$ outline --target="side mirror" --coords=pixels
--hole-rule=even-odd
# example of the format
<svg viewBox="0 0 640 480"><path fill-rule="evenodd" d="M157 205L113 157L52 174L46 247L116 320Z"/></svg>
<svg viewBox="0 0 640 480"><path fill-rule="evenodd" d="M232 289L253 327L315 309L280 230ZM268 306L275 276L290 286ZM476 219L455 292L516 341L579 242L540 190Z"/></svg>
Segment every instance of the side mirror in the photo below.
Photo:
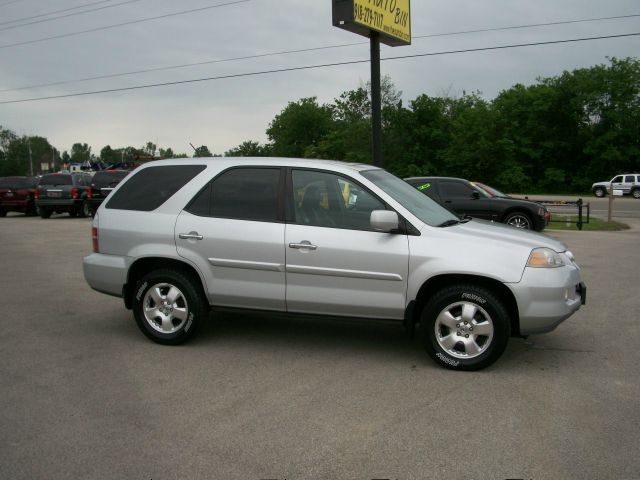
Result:
<svg viewBox="0 0 640 480"><path fill-rule="evenodd" d="M479 191L477 190L473 190L471 195L473 199L479 199L480 197L481 196Z"/></svg>
<svg viewBox="0 0 640 480"><path fill-rule="evenodd" d="M389 232L398 229L399 225L399 221L397 213L395 211L383 210L373 210L370 215L370 224L373 229L377 231L384 232Z"/></svg>

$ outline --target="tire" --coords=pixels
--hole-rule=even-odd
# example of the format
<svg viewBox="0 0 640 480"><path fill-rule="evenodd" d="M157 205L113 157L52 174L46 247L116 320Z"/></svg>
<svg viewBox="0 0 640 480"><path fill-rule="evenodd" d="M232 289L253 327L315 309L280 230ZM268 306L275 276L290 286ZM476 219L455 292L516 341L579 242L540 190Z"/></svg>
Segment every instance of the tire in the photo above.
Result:
<svg viewBox="0 0 640 480"><path fill-rule="evenodd" d="M137 325L148 338L158 343L168 345L177 345L185 342L193 336L202 322L208 318L209 306L199 283L190 275L177 271L165 269L161 269L149 273L137 282L134 293L133 304L133 310Z"/></svg>
<svg viewBox="0 0 640 480"><path fill-rule="evenodd" d="M438 364L449 369L465 371L480 370L494 363L504 353L510 333L509 315L502 301L488 289L478 286L461 284L447 287L439 291L426 303L421 314L420 333L425 348L430 357Z"/></svg>
<svg viewBox="0 0 640 480"><path fill-rule="evenodd" d="M596 187L593 192L596 197L601 198L605 196L606 195L606 191L605 189L601 187Z"/></svg>
<svg viewBox="0 0 640 480"><path fill-rule="evenodd" d="M77 217L78 215L78 210L75 208L70 208L68 211L69 216L73 218Z"/></svg>
<svg viewBox="0 0 640 480"><path fill-rule="evenodd" d="M638 199L640 199L640 190L639 188L635 188L637 189L632 190L631 195L632 193L633 198Z"/></svg>
<svg viewBox="0 0 640 480"><path fill-rule="evenodd" d="M512 212L507 215L504 220L504 223L510 225L514 227L523 229L532 230L533 228L533 224L531 218L526 213L517 211L519 212Z"/></svg>
<svg viewBox="0 0 640 480"><path fill-rule="evenodd" d="M45 207L38 207L38 212L41 218L43 219L47 219L51 217L52 213L53 212L49 209Z"/></svg>
<svg viewBox="0 0 640 480"><path fill-rule="evenodd" d="M78 211L78 215L80 218L84 218L92 216L91 213L91 209L88 203L89 202L84 201Z"/></svg>
<svg viewBox="0 0 640 480"><path fill-rule="evenodd" d="M7 213L7 211L3 208L0 207L0 218L2 217L6 217Z"/></svg>

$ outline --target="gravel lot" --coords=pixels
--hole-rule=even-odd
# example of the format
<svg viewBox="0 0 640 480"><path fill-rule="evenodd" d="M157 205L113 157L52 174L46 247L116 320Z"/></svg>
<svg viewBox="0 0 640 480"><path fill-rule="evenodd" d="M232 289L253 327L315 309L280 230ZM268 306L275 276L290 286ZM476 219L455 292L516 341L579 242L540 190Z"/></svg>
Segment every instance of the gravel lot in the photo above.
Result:
<svg viewBox="0 0 640 480"><path fill-rule="evenodd" d="M81 259L91 249L90 220L55 216L48 220L13 215L0 219L0 252L5 319L0 334L0 479L182 479L241 478L245 479L412 478L577 478L640 478L640 448L638 438L640 385L639 270L640 219L626 218L633 230L621 232L548 232L567 242L582 266L588 289L588 304L551 334L511 341L503 358L483 372L461 373L443 370L430 361L416 341L409 340L400 328L386 325L285 320L248 316L224 316L206 326L192 343L178 347L163 347L150 342L137 330L131 314L118 299L92 292L82 278Z"/></svg>

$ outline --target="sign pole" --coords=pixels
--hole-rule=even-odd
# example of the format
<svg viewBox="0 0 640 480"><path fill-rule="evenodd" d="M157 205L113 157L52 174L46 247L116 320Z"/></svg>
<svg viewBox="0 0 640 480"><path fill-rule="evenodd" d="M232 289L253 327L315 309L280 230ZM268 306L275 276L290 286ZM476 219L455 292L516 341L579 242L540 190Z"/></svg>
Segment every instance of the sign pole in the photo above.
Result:
<svg viewBox="0 0 640 480"><path fill-rule="evenodd" d="M372 125L372 153L373 165L383 167L382 148L382 130L381 107L381 90L380 67L380 42L378 32L371 30L370 35L371 58L370 62L371 66L371 93Z"/></svg>

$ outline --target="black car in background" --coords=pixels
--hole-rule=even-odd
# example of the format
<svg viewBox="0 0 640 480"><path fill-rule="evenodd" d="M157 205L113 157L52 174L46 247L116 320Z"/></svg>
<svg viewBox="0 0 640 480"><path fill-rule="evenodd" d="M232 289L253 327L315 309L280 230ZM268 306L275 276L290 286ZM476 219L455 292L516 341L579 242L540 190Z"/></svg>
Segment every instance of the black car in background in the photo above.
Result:
<svg viewBox="0 0 640 480"><path fill-rule="evenodd" d="M90 208L87 199L87 191L94 173L82 172L76 173L55 173L43 175L40 179L39 185L35 192L36 204L41 218L48 218L54 213L61 213L66 212L72 217L80 216L85 217L90 214Z"/></svg>
<svg viewBox="0 0 640 480"><path fill-rule="evenodd" d="M545 207L535 202L499 196L492 196L479 187L464 179L447 177L411 177L404 180L457 215L466 216L504 223L518 228L529 229L539 231L543 230L550 220L550 213Z"/></svg>
<svg viewBox="0 0 640 480"><path fill-rule="evenodd" d="M38 177L16 176L0 177L0 217L5 217L8 212L20 212L29 215L36 215L36 210L34 196L38 181Z"/></svg>
<svg viewBox="0 0 640 480"><path fill-rule="evenodd" d="M129 172L128 170L115 170L104 170L96 172L93 177L87 193L87 201L90 210L90 214L94 215L100 205L117 184L127 176Z"/></svg>

